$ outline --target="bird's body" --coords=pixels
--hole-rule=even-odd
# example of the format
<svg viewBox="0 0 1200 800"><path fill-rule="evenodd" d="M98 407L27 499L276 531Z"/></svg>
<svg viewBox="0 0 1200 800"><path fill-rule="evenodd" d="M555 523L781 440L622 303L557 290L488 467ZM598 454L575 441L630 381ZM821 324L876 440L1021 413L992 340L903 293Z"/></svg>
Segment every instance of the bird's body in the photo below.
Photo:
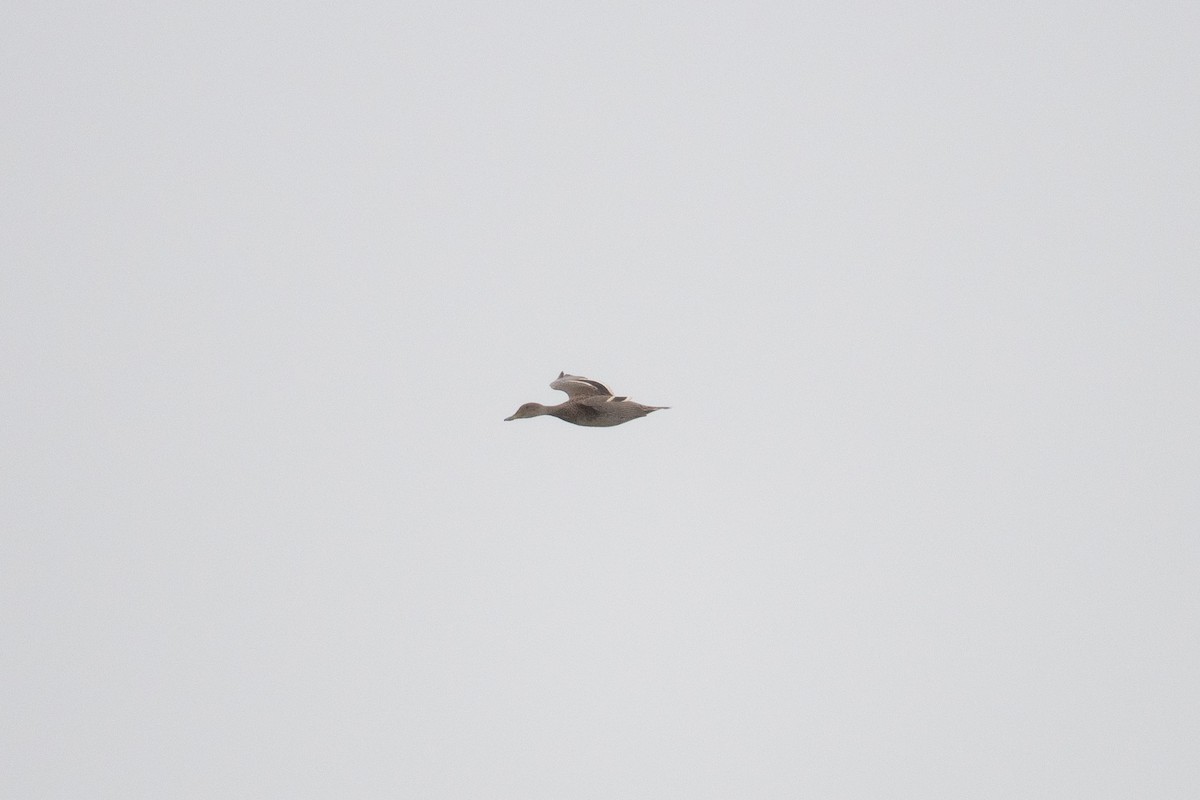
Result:
<svg viewBox="0 0 1200 800"><path fill-rule="evenodd" d="M551 388L565 392L569 399L559 405L547 406L537 403L526 403L505 421L545 415L553 416L576 425L592 427L610 427L643 417L654 411L667 408L648 406L630 400L626 397L616 397L601 383L583 377L560 373L560 377L550 384Z"/></svg>

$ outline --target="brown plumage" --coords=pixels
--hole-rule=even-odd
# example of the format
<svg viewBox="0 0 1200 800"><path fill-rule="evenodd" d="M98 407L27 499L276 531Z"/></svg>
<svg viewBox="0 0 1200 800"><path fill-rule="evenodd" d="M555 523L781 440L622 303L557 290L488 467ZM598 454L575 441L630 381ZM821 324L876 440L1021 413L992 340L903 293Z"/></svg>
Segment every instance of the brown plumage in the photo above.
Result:
<svg viewBox="0 0 1200 800"><path fill-rule="evenodd" d="M614 397L607 387L596 381L560 372L559 377L550 384L550 388L565 392L569 398L566 402L548 407L536 402L524 403L507 421L545 415L553 416L576 425L592 427L610 427L643 417L654 411L669 408L648 406L632 401L625 397Z"/></svg>

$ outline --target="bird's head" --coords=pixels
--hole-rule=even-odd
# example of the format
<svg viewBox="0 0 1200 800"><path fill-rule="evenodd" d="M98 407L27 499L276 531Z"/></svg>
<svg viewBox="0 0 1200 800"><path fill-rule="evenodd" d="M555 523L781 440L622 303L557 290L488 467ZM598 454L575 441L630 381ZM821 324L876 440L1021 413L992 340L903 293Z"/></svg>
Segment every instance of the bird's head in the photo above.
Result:
<svg viewBox="0 0 1200 800"><path fill-rule="evenodd" d="M544 415L546 412L546 407L539 403L533 402L522 404L510 417L504 419L508 421Z"/></svg>

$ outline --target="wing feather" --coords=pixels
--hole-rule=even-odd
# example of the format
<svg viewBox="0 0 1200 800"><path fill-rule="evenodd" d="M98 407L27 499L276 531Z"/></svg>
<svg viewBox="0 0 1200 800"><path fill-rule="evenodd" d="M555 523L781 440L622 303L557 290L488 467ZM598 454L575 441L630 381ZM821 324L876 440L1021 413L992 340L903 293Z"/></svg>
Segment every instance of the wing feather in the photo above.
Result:
<svg viewBox="0 0 1200 800"><path fill-rule="evenodd" d="M600 382L579 376L560 373L560 377L550 384L550 388L566 393L570 400L578 400L589 397L612 397L612 392Z"/></svg>

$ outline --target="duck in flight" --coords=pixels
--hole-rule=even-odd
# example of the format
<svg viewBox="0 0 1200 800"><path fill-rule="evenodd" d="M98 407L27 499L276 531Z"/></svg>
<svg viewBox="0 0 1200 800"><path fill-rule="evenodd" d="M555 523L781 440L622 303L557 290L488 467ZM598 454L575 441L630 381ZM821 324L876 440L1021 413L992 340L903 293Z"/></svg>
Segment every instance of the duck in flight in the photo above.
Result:
<svg viewBox="0 0 1200 800"><path fill-rule="evenodd" d="M623 396L617 397L604 385L593 380L560 372L559 377L550 384L550 388L565 392L569 400L558 405L548 406L533 402L523 404L507 421L545 415L550 415L576 425L595 427L610 427L643 417L654 411L669 408L642 405Z"/></svg>

